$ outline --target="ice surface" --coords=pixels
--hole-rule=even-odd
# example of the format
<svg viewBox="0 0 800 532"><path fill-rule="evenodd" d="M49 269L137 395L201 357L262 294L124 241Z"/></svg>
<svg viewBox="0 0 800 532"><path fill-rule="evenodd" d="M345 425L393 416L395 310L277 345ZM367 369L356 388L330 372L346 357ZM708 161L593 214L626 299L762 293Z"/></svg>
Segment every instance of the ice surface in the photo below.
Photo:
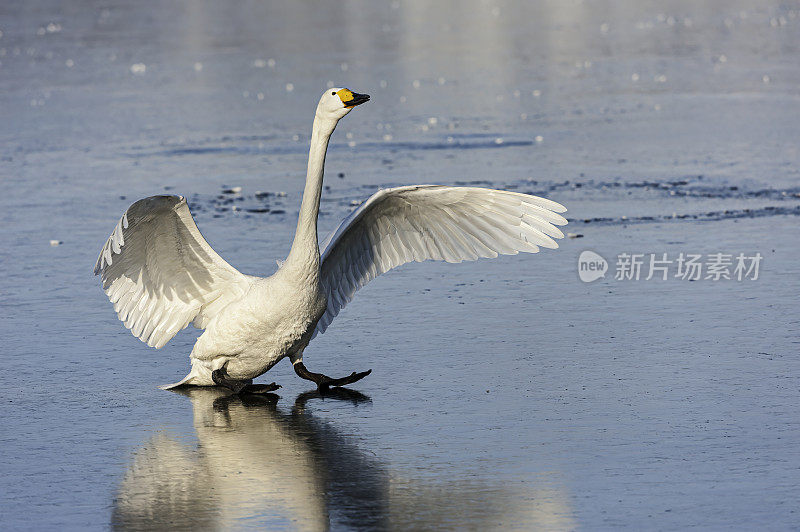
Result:
<svg viewBox="0 0 800 532"><path fill-rule="evenodd" d="M32 0L0 7L0 333L3 339L0 528L146 528L156 523L199 527L380 528L786 529L800 526L796 504L800 478L798 322L800 186L800 6L797 2L549 1L262 3L196 2L65 2ZM309 369L335 374L374 369L356 388L372 400L354 403L302 396L308 389L283 362L264 377L283 385L277 405L242 403L206 389L184 397L155 388L183 377L196 331L183 332L161 351L149 350L122 327L91 272L97 253L124 209L140 197L168 192L186 195L202 232L222 256L246 273L270 273L288 252L301 194L313 108L325 86L348 86L373 98L342 121L331 142L320 224L322 236L379 187L416 183L470 184L536 193L566 204L572 235L559 250L464 264L411 264L370 283L305 353ZM577 279L577 256L588 248L611 260L619 253L761 253L764 257L758 281L614 281L613 272L591 285Z"/></svg>

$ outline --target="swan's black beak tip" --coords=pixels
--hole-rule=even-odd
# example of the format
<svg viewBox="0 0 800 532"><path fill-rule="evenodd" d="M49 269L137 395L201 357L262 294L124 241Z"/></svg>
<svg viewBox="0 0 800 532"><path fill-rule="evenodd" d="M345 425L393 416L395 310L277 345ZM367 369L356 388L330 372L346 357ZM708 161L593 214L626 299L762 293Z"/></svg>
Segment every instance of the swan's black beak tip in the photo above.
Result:
<svg viewBox="0 0 800 532"><path fill-rule="evenodd" d="M352 96L352 99L346 102L345 105L346 108L351 108L363 104L370 100L370 96L366 94L362 94L353 92L351 92Z"/></svg>

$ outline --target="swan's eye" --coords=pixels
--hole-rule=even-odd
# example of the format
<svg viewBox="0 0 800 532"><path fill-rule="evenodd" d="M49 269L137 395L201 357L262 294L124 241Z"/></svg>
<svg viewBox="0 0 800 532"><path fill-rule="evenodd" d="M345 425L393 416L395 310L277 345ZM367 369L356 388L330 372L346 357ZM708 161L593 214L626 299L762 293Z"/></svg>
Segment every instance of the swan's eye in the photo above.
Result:
<svg viewBox="0 0 800 532"><path fill-rule="evenodd" d="M334 92L331 92L332 97L333 96L337 95L336 94L335 90Z"/></svg>

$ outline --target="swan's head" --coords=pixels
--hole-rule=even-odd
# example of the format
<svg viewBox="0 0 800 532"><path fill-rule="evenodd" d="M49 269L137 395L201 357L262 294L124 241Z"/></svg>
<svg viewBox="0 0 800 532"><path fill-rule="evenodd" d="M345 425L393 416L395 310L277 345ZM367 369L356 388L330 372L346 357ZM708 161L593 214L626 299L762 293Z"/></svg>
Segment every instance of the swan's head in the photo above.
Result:
<svg viewBox="0 0 800 532"><path fill-rule="evenodd" d="M320 99L317 109L317 115L321 118L337 121L346 115L355 107L366 102L370 99L369 95L356 93L346 88L332 88L325 91Z"/></svg>

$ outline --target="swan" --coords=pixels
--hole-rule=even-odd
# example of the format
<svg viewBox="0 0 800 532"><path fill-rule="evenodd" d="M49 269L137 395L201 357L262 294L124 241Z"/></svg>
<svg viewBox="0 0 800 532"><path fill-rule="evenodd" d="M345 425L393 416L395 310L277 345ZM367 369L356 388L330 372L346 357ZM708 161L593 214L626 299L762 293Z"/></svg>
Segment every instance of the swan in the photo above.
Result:
<svg viewBox="0 0 800 532"><path fill-rule="evenodd" d="M288 356L298 377L314 382L320 390L351 384L367 376L371 370L336 378L309 371L303 363L303 353L313 336L323 333L359 288L379 275L410 261L443 260L452 263L521 252L536 253L540 247L558 248L555 238L564 237L558 226L566 225L565 207L553 201L521 193L472 187L413 185L379 190L352 212L324 242L322 254L318 242L317 225L327 144L339 120L371 98L342 87L325 90L317 105L311 137L306 180L294 239L288 256L272 276L265 278L242 274L219 256L202 236L182 195L154 195L131 204L101 250L94 269L118 316L137 338L158 350L190 323L203 330L190 353L191 370L184 379L161 388L170 389L185 385L208 386L218 385L239 393L267 393L281 387L276 384L255 384L251 382Z"/></svg>

